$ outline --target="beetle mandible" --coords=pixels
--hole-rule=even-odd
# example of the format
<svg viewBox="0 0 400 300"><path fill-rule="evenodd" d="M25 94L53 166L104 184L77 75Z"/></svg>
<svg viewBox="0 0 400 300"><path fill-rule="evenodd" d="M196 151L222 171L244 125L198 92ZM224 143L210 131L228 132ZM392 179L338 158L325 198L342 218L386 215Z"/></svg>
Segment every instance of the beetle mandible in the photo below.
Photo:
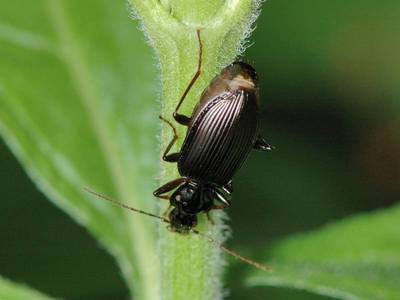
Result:
<svg viewBox="0 0 400 300"><path fill-rule="evenodd" d="M165 162L177 163L179 173L182 177L169 182L160 187L153 192L154 196L168 200L173 208L169 213L170 226L171 230L181 233L188 233L197 223L197 215L201 212L207 213L213 209L222 209L230 206L230 201L232 190L232 177L242 164L252 149L267 151L272 148L259 134L259 95L256 70L251 66L243 62L236 61L226 67L212 81L202 94L200 100L194 109L191 118L177 112L191 88L201 74L202 60L202 44L199 28L196 32L199 45L199 54L197 70L182 96L173 114L176 122L187 127L186 135L180 151L176 153L169 153L172 147L178 138L177 131L171 122L160 116L173 130L174 136L164 152L162 157ZM171 196L166 195L175 189ZM216 200L220 204L215 204Z"/></svg>

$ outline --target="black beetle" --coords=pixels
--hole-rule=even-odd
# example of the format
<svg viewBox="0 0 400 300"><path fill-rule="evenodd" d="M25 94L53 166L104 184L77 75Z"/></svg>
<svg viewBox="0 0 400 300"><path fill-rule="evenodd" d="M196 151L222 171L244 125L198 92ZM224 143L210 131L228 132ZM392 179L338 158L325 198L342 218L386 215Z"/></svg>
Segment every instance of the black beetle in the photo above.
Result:
<svg viewBox="0 0 400 300"><path fill-rule="evenodd" d="M160 116L160 118L169 124L173 130L174 136L163 154L163 160L169 162L177 162L179 172L182 177L169 182L154 191L154 196L170 200L170 205L174 207L169 214L170 226L171 230L181 233L188 233L197 223L197 214L201 212L207 213L213 209L223 209L230 205L230 198L232 191L232 177L243 163L251 149L266 150L271 150L271 146L259 135L259 97L256 72L253 67L246 63L237 61L223 69L221 73L215 77L203 93L199 102L194 109L191 117L177 113L187 94L201 73L202 53L202 45L199 29L197 35L199 43L199 57L197 71L182 96L173 114L174 119L180 124L188 127L185 139L179 152L170 154L170 150L178 138L176 130L172 123ZM175 189L171 196L165 194ZM217 200L221 204L213 204Z"/></svg>

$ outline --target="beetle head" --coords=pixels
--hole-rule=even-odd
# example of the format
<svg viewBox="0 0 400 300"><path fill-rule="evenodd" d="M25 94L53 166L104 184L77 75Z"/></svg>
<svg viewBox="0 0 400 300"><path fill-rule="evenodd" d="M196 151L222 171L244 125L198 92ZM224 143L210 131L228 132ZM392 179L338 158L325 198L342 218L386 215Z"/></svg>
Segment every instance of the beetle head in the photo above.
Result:
<svg viewBox="0 0 400 300"><path fill-rule="evenodd" d="M178 208L174 208L170 213L169 215L169 219L171 226L171 230L181 233L189 233L190 230L197 225L197 219L196 215L191 214L187 214L183 212Z"/></svg>
<svg viewBox="0 0 400 300"><path fill-rule="evenodd" d="M187 214L196 214L202 210L202 203L201 194L202 196L201 190L197 184L193 182L187 182L180 186L172 195L170 199L172 205L176 207L181 211Z"/></svg>

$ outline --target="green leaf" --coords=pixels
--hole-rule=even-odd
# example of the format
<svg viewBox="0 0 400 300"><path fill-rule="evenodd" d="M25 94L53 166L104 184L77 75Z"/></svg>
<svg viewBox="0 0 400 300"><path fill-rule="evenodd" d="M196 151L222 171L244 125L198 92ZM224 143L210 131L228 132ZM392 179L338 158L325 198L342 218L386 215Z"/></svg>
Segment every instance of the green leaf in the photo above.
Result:
<svg viewBox="0 0 400 300"><path fill-rule="evenodd" d="M305 234L300 234L279 243L271 249L269 261L274 269L272 274L253 273L248 282L253 286L281 286L304 290L340 299L369 299L379 300L400 299L400 206L396 206L391 208L369 213L361 214L327 226L319 230Z"/></svg>
<svg viewBox="0 0 400 300"><path fill-rule="evenodd" d="M4 278L0 277L0 299L5 300L27 300L25 299L34 300L49 300L55 299L44 295L39 292L32 289L24 285L14 283Z"/></svg>
<svg viewBox="0 0 400 300"><path fill-rule="evenodd" d="M90 196L82 189L86 186L133 206L150 211L155 211L157 202L151 196L157 171L158 157L156 134L157 130L157 91L153 84L156 75L150 49L146 45L141 33L130 19L124 3L105 0L90 1L68 0L44 0L35 2L17 1L2 1L0 6L0 131L3 137L37 186L56 204L89 230L116 258L130 290L135 292L137 299L158 299L159 265L156 253L156 226L154 220L132 213Z"/></svg>
<svg viewBox="0 0 400 300"><path fill-rule="evenodd" d="M129 20L123 4L113 1L43 0L27 3L20 1L0 3L0 133L38 187L57 205L90 230L116 258L129 287L138 299L160 299L159 289L164 299L217 299L222 297L221 277L223 261L219 250L197 236L181 236L169 233L162 224L159 255L156 251L156 222L88 196L82 189L86 186L135 207L152 212L156 210L156 202L151 195L159 161L156 135L158 108L154 100L159 93L152 83L156 77L150 49L144 45L143 38ZM195 29L201 29L204 51L202 75L182 108L184 113L190 114L201 93L215 74L244 50L243 40L251 33L251 25L257 16L260 0L201 1L167 0L130 0L131 4L140 20L147 36L159 59L163 100L162 115L170 117L180 96L196 70L198 47ZM214 218L217 225L209 233L218 241L224 241L223 213ZM162 163L162 184L179 176L175 166ZM162 148L170 141L171 131L163 123ZM183 138L185 129L180 125L179 134ZM203 221L199 227L208 230Z"/></svg>

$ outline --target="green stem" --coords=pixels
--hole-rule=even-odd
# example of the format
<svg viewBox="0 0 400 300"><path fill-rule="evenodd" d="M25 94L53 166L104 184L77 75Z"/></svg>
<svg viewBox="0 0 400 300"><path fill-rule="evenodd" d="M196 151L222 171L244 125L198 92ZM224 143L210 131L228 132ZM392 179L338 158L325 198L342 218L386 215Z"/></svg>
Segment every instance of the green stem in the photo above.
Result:
<svg viewBox="0 0 400 300"><path fill-rule="evenodd" d="M135 15L141 20L144 31L157 54L161 73L162 103L162 115L172 121L172 114L181 95L196 71L199 47L196 36L196 29L200 28L203 47L203 63L202 74L190 92L181 109L184 114L190 115L203 90L222 67L232 62L243 49L243 42L251 32L251 26L258 14L259 0L212 0L207 1L189 0L128 0L134 10ZM160 254L162 274L161 298L178 300L183 299L222 299L222 288L221 277L223 269L224 257L218 249L200 237L192 235L184 236L169 232L163 224L160 234ZM219 212L212 215L217 226L209 226L201 217L198 229L211 235L218 241L224 242L224 230L223 213ZM162 175L161 184L179 177L176 165L161 162ZM162 149L164 149L172 137L172 131L166 124L162 124ZM178 151L182 143L186 128L177 124L179 139L172 151ZM162 209L168 207L166 202Z"/></svg>

